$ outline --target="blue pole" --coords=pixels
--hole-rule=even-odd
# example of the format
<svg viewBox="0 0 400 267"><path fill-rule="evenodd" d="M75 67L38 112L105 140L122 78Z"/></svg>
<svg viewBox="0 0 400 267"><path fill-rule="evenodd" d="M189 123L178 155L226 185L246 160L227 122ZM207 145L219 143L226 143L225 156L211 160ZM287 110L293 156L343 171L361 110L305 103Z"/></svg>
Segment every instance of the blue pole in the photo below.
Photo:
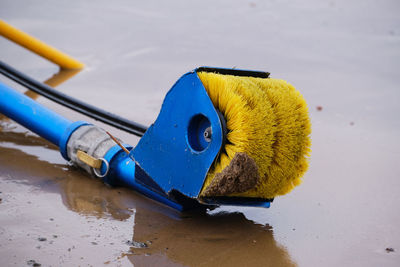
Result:
<svg viewBox="0 0 400 267"><path fill-rule="evenodd" d="M6 116L22 125L49 141L58 146L59 146L63 134L72 123L73 122L61 116L21 93L0 82L0 112Z"/></svg>

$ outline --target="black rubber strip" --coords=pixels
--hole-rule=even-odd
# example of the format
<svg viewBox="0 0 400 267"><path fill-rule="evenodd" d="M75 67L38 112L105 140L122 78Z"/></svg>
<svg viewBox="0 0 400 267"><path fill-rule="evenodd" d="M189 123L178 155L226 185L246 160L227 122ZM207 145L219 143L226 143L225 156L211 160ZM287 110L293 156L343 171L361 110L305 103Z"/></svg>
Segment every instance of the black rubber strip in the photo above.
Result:
<svg viewBox="0 0 400 267"><path fill-rule="evenodd" d="M209 67L200 67L195 70L197 72L212 72L224 75L244 76L247 77L265 78L269 78L270 73L269 72L255 71L248 70L232 69L221 68Z"/></svg>
<svg viewBox="0 0 400 267"><path fill-rule="evenodd" d="M0 73L28 89L49 99L59 104L92 118L119 129L140 137L143 136L147 129L147 127L138 123L129 120L96 107L62 93L43 83L39 82L19 71L1 61L0 62Z"/></svg>

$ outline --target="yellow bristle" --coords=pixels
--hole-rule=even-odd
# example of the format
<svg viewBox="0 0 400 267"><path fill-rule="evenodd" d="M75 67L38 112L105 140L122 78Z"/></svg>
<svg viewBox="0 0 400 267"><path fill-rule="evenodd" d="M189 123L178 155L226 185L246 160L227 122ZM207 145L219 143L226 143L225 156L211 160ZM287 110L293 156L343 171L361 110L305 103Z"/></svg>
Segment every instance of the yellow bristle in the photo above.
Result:
<svg viewBox="0 0 400 267"><path fill-rule="evenodd" d="M233 76L199 71L198 75L215 107L223 114L226 120L228 132L226 145L210 169L202 189L201 195L211 183L216 174L221 173L229 164L237 152L244 152L254 160L258 168L259 180L255 187L245 192L232 194L229 196L254 197L271 198L288 192L301 183L301 178L308 166L308 158L310 150L310 139L311 127L306 103L300 93L292 86L283 80Z"/></svg>

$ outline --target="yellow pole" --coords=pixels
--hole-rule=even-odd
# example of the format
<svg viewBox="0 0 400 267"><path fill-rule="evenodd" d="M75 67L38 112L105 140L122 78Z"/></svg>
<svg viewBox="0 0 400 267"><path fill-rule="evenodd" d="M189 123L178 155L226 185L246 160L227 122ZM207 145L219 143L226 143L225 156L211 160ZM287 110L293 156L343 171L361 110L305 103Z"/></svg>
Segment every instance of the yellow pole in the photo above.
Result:
<svg viewBox="0 0 400 267"><path fill-rule="evenodd" d="M54 48L35 38L12 26L0 19L0 34L11 41L12 41L41 56L58 65L63 69L82 69L85 65L64 53Z"/></svg>

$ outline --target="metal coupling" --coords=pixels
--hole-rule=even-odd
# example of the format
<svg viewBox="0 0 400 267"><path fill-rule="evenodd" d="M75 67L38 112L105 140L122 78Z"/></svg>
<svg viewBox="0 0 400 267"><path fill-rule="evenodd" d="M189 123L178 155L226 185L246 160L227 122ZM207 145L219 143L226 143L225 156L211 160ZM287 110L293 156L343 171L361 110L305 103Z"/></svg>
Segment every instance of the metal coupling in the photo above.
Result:
<svg viewBox="0 0 400 267"><path fill-rule="evenodd" d="M82 168L92 175L100 178L105 177L107 173L109 168L109 164L104 158L106 154L111 147L115 146L115 143L106 132L102 129L96 126L92 125L83 125L73 132L68 141L67 146L67 152L68 156L73 164ZM82 154L82 152L102 162L106 167L106 171L101 172L100 168L96 168L88 164L87 161L82 161L82 157L78 154Z"/></svg>

